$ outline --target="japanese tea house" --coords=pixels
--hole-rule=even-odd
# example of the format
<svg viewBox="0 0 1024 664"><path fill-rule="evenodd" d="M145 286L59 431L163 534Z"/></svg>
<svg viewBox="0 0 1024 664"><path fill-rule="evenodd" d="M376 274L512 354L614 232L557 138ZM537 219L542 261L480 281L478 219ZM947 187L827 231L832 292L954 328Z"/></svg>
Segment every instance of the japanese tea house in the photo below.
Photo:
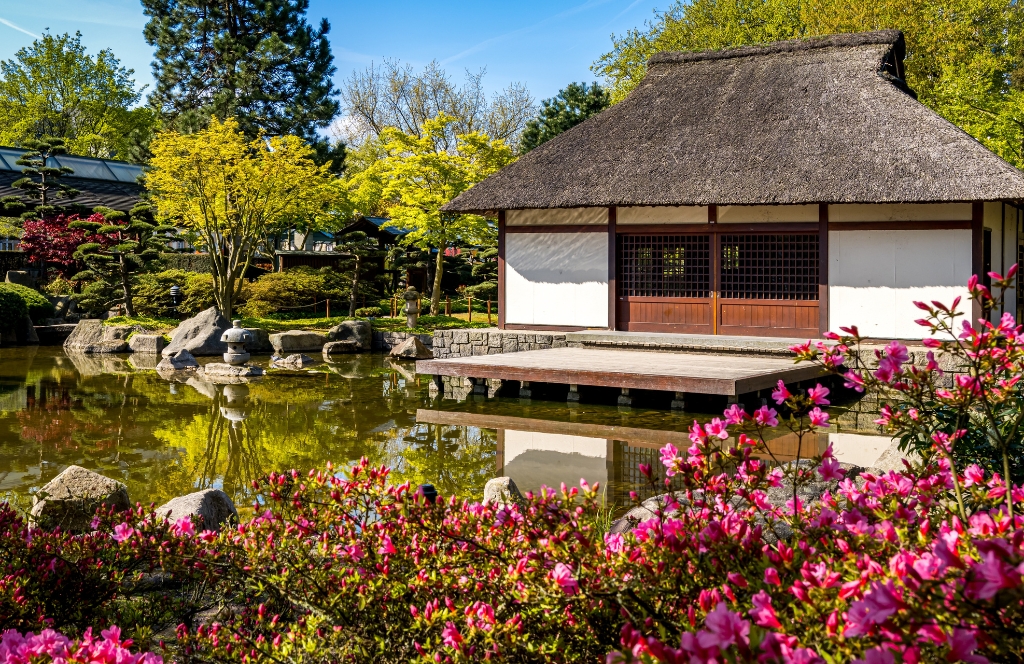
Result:
<svg viewBox="0 0 1024 664"><path fill-rule="evenodd" d="M875 338L921 338L915 299L949 301L967 294L964 284L971 274L1005 270L1022 256L1024 174L916 100L904 81L904 39L898 31L833 36L704 53L660 53L651 59L646 77L626 99L537 148L451 201L446 211L495 215L499 226L499 325L505 329L576 330L591 328L751 336L809 337L853 323ZM1016 310L1018 299L1012 291L1006 309Z"/></svg>

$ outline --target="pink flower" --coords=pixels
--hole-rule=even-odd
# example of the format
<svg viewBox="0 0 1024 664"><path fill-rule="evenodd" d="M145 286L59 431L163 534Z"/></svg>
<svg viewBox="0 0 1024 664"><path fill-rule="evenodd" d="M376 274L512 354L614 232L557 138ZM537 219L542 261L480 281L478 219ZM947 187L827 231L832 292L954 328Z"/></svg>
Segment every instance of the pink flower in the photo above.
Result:
<svg viewBox="0 0 1024 664"><path fill-rule="evenodd" d="M620 533L605 533L604 538L606 549L609 553L619 553L623 550L625 541L624 536Z"/></svg>
<svg viewBox="0 0 1024 664"><path fill-rule="evenodd" d="M820 408L816 407L808 413L810 424L815 427L823 428L828 426L830 417L828 413L823 411Z"/></svg>
<svg viewBox="0 0 1024 664"><path fill-rule="evenodd" d="M464 639L455 625L451 621L447 621L445 627L442 631L442 641L443 645L451 648L460 649L462 643Z"/></svg>
<svg viewBox="0 0 1024 664"><path fill-rule="evenodd" d="M945 658L951 662L966 662L970 664L988 664L989 660L982 656L973 654L978 646L977 640L973 631L967 629L955 628L950 639L950 651Z"/></svg>
<svg viewBox="0 0 1024 664"><path fill-rule="evenodd" d="M755 624L761 627L774 628L778 629L782 627L776 616L775 612L772 606L771 598L763 589L751 598L754 608L748 612Z"/></svg>
<svg viewBox="0 0 1024 664"><path fill-rule="evenodd" d="M1022 582L1022 573L1013 567L999 559L995 551L989 550L982 555L982 561L974 565L974 579L968 583L966 591L967 596L973 599L987 600L995 596L1001 589L1018 587Z"/></svg>
<svg viewBox="0 0 1024 664"><path fill-rule="evenodd" d="M781 581L778 573L776 569L771 567L765 569L764 575L764 579L765 583L777 586L781 586Z"/></svg>
<svg viewBox="0 0 1024 664"><path fill-rule="evenodd" d="M703 648L717 647L724 650L737 643L749 644L749 637L750 623L742 619L740 614L729 610L724 602L719 602L715 609L708 613L705 619L706 630L701 630L697 636L697 642Z"/></svg>
<svg viewBox="0 0 1024 664"><path fill-rule="evenodd" d="M719 418L713 418L712 421L704 426L705 431L709 437L716 437L722 440L728 439L729 435L726 428L726 424Z"/></svg>
<svg viewBox="0 0 1024 664"><path fill-rule="evenodd" d="M190 516L183 516L174 522L171 527L171 532L178 537L192 537L195 533L195 529Z"/></svg>
<svg viewBox="0 0 1024 664"><path fill-rule="evenodd" d="M830 403L826 397L830 393L829 389L819 384L808 390L807 395L815 405L828 405Z"/></svg>
<svg viewBox="0 0 1024 664"><path fill-rule="evenodd" d="M977 484L984 484L984 470L976 464L971 464L964 472L965 481L964 485L968 487Z"/></svg>
<svg viewBox="0 0 1024 664"><path fill-rule="evenodd" d="M377 553L382 555L393 554L397 552L395 548L389 535L384 535L382 539L382 545L378 548Z"/></svg>
<svg viewBox="0 0 1024 664"><path fill-rule="evenodd" d="M907 347L903 344L897 341L891 341L885 349L885 358L891 362L895 371L899 371L902 365L909 360L909 355Z"/></svg>
<svg viewBox="0 0 1024 664"><path fill-rule="evenodd" d="M126 523L122 523L115 526L112 538L119 543L130 539L135 533L134 529Z"/></svg>
<svg viewBox="0 0 1024 664"><path fill-rule="evenodd" d="M864 659L860 659L854 660L854 664L894 664L895 659L893 653L888 650L877 647L865 651L864 655Z"/></svg>
<svg viewBox="0 0 1024 664"><path fill-rule="evenodd" d="M825 457L818 468L818 472L824 481L841 480L845 474L845 470L841 468L839 462L832 457Z"/></svg>
<svg viewBox="0 0 1024 664"><path fill-rule="evenodd" d="M746 417L746 414L743 408L737 404L733 404L724 411L725 421L725 425L733 425L742 423Z"/></svg>
<svg viewBox="0 0 1024 664"><path fill-rule="evenodd" d="M777 411L765 405L761 407L754 412L754 419L758 426L762 426L773 427L778 426L779 422L777 415Z"/></svg>
<svg viewBox="0 0 1024 664"><path fill-rule="evenodd" d="M853 371L849 371L843 375L844 379L844 387L848 389L853 389L859 392L864 392L865 386L863 377L859 372Z"/></svg>
<svg viewBox="0 0 1024 664"><path fill-rule="evenodd" d="M882 623L903 605L896 594L893 580L889 579L885 585L878 581L873 581L870 589L862 599L853 602L847 615L847 626L844 634L847 638L866 634L873 625Z"/></svg>
<svg viewBox="0 0 1024 664"><path fill-rule="evenodd" d="M559 562L555 566L551 575L553 580L557 583L566 594L570 596L577 594L579 587L577 580L573 578L573 570L568 566Z"/></svg>
<svg viewBox="0 0 1024 664"><path fill-rule="evenodd" d="M786 400L792 396L786 387L783 381L779 379L777 389L772 392L772 398L776 401L777 405L783 404Z"/></svg>

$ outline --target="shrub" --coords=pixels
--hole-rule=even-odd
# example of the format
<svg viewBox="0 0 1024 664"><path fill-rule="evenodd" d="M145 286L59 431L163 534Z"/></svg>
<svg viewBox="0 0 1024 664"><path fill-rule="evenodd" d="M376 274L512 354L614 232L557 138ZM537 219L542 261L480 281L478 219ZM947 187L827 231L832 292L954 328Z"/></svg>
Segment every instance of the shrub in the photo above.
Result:
<svg viewBox="0 0 1024 664"><path fill-rule="evenodd" d="M74 294L74 288L72 283L57 273L43 289L48 294L52 296L68 296Z"/></svg>
<svg viewBox="0 0 1024 664"><path fill-rule="evenodd" d="M176 269L139 275L134 301L137 314L157 318L172 318L178 313L191 316L214 306L212 275ZM182 301L176 313L171 301L170 288L175 285L182 289Z"/></svg>
<svg viewBox="0 0 1024 664"><path fill-rule="evenodd" d="M280 272L273 272L262 275L243 289L243 296L246 302L239 310L242 315L250 317L262 317L268 314L281 311L285 312L299 310L312 313L315 302L319 309L323 311L325 299L333 299L340 314L343 301L347 303L348 297L342 275L329 268L317 270L309 267L299 267Z"/></svg>
<svg viewBox="0 0 1024 664"><path fill-rule="evenodd" d="M31 318L34 323L38 323L48 318L52 318L56 312L53 305L44 295L33 289L22 285L10 283L1 283L0 289L12 293L23 300L25 304L27 315Z"/></svg>
<svg viewBox="0 0 1024 664"><path fill-rule="evenodd" d="M355 316L362 318L379 317L383 316L383 310L379 307L363 307L365 308L360 308L355 311Z"/></svg>
<svg viewBox="0 0 1024 664"><path fill-rule="evenodd" d="M48 664L55 661L64 664L162 664L162 658L149 653L133 655L128 649L132 642L120 639L120 631L116 626L103 631L100 639L95 639L90 628L80 640L72 640L54 630L43 630L39 635L30 632L22 634L14 630L5 631L0 638L0 660L8 664Z"/></svg>
<svg viewBox="0 0 1024 664"><path fill-rule="evenodd" d="M28 308L24 299L14 290L0 286L0 329L9 330L17 323L23 320L28 314Z"/></svg>

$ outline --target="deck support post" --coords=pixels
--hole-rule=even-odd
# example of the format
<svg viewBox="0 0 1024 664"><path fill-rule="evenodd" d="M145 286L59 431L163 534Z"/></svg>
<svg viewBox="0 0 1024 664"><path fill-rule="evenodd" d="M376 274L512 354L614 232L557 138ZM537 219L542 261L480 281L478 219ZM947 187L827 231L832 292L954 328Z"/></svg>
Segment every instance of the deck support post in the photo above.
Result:
<svg viewBox="0 0 1024 664"><path fill-rule="evenodd" d="M493 398L497 396L503 385L504 381L501 379L486 379L485 381L486 387L486 394L488 398Z"/></svg>
<svg viewBox="0 0 1024 664"><path fill-rule="evenodd" d="M685 393L680 391L675 391L674 398L671 403L671 409L676 410L685 410L686 406Z"/></svg>
<svg viewBox="0 0 1024 664"><path fill-rule="evenodd" d="M632 399L629 388L621 388L621 393L618 398L617 402L618 406L628 407L632 406Z"/></svg>
<svg viewBox="0 0 1024 664"><path fill-rule="evenodd" d="M430 381L428 387L428 394L431 398L435 398L443 393L443 377L438 374L430 375Z"/></svg>
<svg viewBox="0 0 1024 664"><path fill-rule="evenodd" d="M519 397L522 399L528 399L532 398L532 392L529 381L521 381L520 384Z"/></svg>
<svg viewBox="0 0 1024 664"><path fill-rule="evenodd" d="M577 384L569 384L569 391L567 397L567 402L579 403L580 399Z"/></svg>
<svg viewBox="0 0 1024 664"><path fill-rule="evenodd" d="M486 395L488 390L487 385L487 380L480 378L470 378L469 380L471 381L473 386L472 390L472 394L477 395Z"/></svg>
<svg viewBox="0 0 1024 664"><path fill-rule="evenodd" d="M744 404L739 401L739 395L727 395L727 404L730 405L736 404L743 408Z"/></svg>

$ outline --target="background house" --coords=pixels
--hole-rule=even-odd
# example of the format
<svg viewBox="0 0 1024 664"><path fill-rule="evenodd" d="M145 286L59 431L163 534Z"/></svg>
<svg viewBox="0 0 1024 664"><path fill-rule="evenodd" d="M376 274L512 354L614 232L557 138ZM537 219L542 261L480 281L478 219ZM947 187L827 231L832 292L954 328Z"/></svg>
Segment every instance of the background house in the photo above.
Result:
<svg viewBox="0 0 1024 664"><path fill-rule="evenodd" d="M920 337L915 300L948 302L965 295L969 275L1005 270L1022 255L1024 174L917 101L903 81L904 42L899 31L880 31L702 53L662 53L652 57L645 80L622 102L553 139L456 198L445 210L497 215L499 226L499 274L500 326L516 329L606 329L765 336L806 337L855 323L864 334L880 338ZM1006 308L1016 309L1018 297L1012 292Z"/></svg>

